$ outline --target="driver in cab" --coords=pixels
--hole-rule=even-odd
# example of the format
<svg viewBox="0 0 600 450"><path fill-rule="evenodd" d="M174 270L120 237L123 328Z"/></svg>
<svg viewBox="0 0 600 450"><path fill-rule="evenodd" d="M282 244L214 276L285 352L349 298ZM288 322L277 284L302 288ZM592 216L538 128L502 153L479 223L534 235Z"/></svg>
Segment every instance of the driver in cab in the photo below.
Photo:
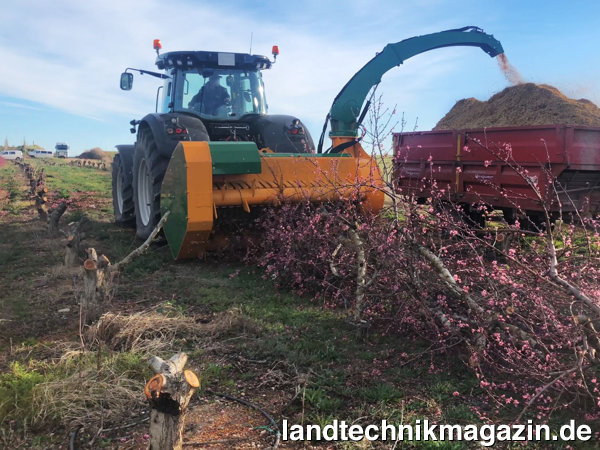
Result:
<svg viewBox="0 0 600 450"><path fill-rule="evenodd" d="M230 97L227 89L220 84L220 75L215 73L210 76L209 80L191 100L189 104L189 107L197 110L204 114L213 115L219 115L219 108L230 104Z"/></svg>

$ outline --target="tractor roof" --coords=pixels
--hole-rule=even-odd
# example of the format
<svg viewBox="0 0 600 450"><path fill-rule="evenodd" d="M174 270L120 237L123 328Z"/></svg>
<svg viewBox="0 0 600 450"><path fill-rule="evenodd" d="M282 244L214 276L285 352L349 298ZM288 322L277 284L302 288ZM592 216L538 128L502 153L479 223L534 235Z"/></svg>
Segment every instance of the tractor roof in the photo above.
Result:
<svg viewBox="0 0 600 450"><path fill-rule="evenodd" d="M156 60L156 64L159 69L169 70L175 68L232 68L252 70L261 70L270 68L272 64L270 60L265 56L240 53L217 52L207 51L176 51L160 54Z"/></svg>

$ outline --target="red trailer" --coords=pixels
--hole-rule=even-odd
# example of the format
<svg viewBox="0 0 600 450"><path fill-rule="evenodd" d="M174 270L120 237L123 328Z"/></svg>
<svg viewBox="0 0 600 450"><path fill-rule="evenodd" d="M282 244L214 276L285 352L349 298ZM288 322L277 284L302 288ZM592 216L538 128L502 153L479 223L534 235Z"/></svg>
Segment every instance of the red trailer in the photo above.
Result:
<svg viewBox="0 0 600 450"><path fill-rule="evenodd" d="M595 212L600 211L600 128L568 125L549 125L545 126L510 127L402 133L394 133L394 177L397 187L405 194L413 195L421 202L430 196L432 183L444 191L448 199L463 204L485 203L503 211L507 220L512 221L519 209L532 218L540 218L543 206L530 184L535 184L553 212L578 210Z"/></svg>

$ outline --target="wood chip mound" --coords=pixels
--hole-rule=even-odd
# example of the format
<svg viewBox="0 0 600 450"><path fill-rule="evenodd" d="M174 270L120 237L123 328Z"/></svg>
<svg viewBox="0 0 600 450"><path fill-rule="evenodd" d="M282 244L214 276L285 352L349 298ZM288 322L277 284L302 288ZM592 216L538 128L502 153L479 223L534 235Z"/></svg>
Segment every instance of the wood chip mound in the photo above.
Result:
<svg viewBox="0 0 600 450"><path fill-rule="evenodd" d="M481 101L474 98L460 99L454 106L437 124L432 130L443 130L511 126L526 126L560 124L591 126L600 127L600 108L589 100L585 99L574 100L567 97L556 88L545 84L524 83L509 87L494 95L487 101Z"/></svg>
<svg viewBox="0 0 600 450"><path fill-rule="evenodd" d="M81 159L100 160L98 161L108 162L112 161L113 156L114 155L101 149L96 147L86 151L80 154L77 158Z"/></svg>

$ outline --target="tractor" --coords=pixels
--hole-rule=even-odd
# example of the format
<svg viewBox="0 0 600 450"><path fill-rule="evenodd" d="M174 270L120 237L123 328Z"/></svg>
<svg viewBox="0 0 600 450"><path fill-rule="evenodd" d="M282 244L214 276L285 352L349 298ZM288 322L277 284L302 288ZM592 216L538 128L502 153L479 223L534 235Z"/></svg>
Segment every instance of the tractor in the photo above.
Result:
<svg viewBox="0 0 600 450"><path fill-rule="evenodd" d="M364 209L377 212L384 206L383 183L376 160L361 147L357 131L370 105L365 99L384 73L414 55L440 47L462 45L479 47L493 57L503 52L500 42L476 27L467 27L412 38L387 46L353 76L334 100L317 146L302 121L294 116L268 114L261 72L271 68L279 52L277 46L273 47L273 61L264 56L247 54L205 51L179 51L160 53L160 40L153 41L157 56L156 65L162 72L128 68L121 75L120 86L124 91L132 89L133 71L163 79L164 84L158 88L156 112L131 122L131 131L138 134L134 145L118 145L112 172L113 201L115 222L126 225L135 225L137 235L143 239L148 237L165 211L171 211L163 230L175 260L201 256L214 234L215 222L226 223L245 215L250 218L261 206L304 201L319 203L356 197ZM330 128L331 146L324 150L323 143L327 124Z"/></svg>

